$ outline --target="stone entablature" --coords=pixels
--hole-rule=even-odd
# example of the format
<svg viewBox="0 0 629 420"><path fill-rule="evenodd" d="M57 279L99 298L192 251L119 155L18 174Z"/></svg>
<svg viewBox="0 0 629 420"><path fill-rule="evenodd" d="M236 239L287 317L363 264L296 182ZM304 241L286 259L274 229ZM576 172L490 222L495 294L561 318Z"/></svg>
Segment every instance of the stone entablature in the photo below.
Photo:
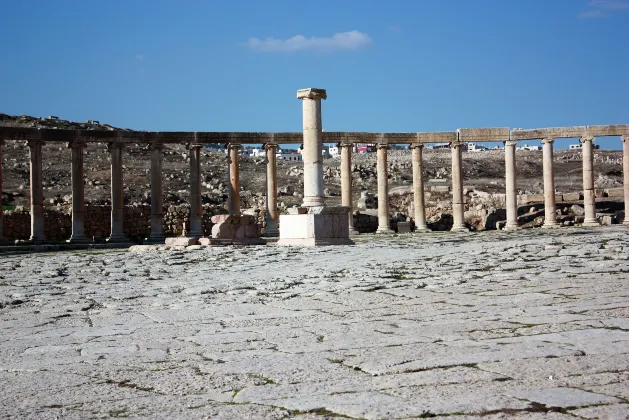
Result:
<svg viewBox="0 0 629 420"><path fill-rule="evenodd" d="M194 143L201 144L221 143L244 144L303 144L303 132L153 132L131 131L78 130L39 128L0 127L0 139L11 140L38 140L50 142L71 142L78 139L88 142L149 143L177 144ZM629 135L629 124L611 125L560 127L529 129L487 128L463 128L450 132L384 133L362 132L323 132L323 143L340 143L349 144L360 143L373 144L377 143L392 144L473 142L502 142L508 140L533 140L547 138L569 138L615 136Z"/></svg>

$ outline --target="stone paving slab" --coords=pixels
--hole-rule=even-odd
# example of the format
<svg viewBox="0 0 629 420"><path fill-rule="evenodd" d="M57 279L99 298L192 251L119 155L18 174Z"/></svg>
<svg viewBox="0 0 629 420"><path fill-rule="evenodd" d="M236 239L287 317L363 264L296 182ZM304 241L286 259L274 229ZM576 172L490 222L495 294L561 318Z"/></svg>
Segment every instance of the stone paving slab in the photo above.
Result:
<svg viewBox="0 0 629 420"><path fill-rule="evenodd" d="M165 251L156 246L4 255L0 259L0 418L176 418L321 420L336 418L395 419L399 418L520 419L629 418L629 229L618 226L594 229L529 230L505 233L356 236L356 246L310 248L266 246L234 247L194 247Z"/></svg>

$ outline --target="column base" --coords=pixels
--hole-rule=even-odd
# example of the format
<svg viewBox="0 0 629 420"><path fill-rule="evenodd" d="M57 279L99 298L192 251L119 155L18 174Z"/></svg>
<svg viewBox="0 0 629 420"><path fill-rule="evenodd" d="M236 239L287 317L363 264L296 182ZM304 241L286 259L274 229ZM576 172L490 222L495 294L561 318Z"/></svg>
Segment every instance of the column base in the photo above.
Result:
<svg viewBox="0 0 629 420"><path fill-rule="evenodd" d="M378 234L393 234L396 232L388 227L378 227L375 233Z"/></svg>
<svg viewBox="0 0 629 420"><path fill-rule="evenodd" d="M109 243L128 243L131 241L123 235L111 235L106 241Z"/></svg>
<svg viewBox="0 0 629 420"><path fill-rule="evenodd" d="M461 233L469 232L469 229L465 226L453 226L450 230L450 232L463 232Z"/></svg>
<svg viewBox="0 0 629 420"><path fill-rule="evenodd" d="M85 244L93 242L88 238L85 236L77 236L73 235L68 241L67 239L67 243L76 244Z"/></svg>
<svg viewBox="0 0 629 420"><path fill-rule="evenodd" d="M504 226L503 230L508 231L514 231L521 230L521 228L519 225L515 224L511 225L505 225L505 228Z"/></svg>
<svg viewBox="0 0 629 420"><path fill-rule="evenodd" d="M359 235L360 233L360 232L353 228L350 228L349 231L349 235Z"/></svg>
<svg viewBox="0 0 629 420"><path fill-rule="evenodd" d="M585 219L583 223L582 224L583 227L596 227L600 226L600 222L596 219Z"/></svg>
<svg viewBox="0 0 629 420"><path fill-rule="evenodd" d="M46 243L46 239L44 238L36 238L32 237L28 240L31 244L36 245L41 245Z"/></svg>
<svg viewBox="0 0 629 420"><path fill-rule="evenodd" d="M433 231L426 226L417 226L414 231L416 233L429 233Z"/></svg>
<svg viewBox="0 0 629 420"><path fill-rule="evenodd" d="M629 217L625 217L625 218L622 224L626 226L629 226Z"/></svg>
<svg viewBox="0 0 629 420"><path fill-rule="evenodd" d="M547 229L553 229L560 228L560 226L556 220L552 220L554 221L545 221L543 225L542 224L542 228Z"/></svg>
<svg viewBox="0 0 629 420"><path fill-rule="evenodd" d="M151 235L145 239L145 242L149 244L164 244L166 239L164 235L162 234L154 234L156 235Z"/></svg>
<svg viewBox="0 0 629 420"><path fill-rule="evenodd" d="M274 230L266 230L263 236L264 237L279 237L280 235L280 233L278 229Z"/></svg>

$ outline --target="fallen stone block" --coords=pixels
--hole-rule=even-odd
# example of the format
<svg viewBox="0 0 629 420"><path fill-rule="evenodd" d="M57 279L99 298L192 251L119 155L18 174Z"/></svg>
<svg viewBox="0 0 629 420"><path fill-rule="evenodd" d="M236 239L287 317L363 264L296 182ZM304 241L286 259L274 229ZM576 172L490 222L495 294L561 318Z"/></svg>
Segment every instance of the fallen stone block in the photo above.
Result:
<svg viewBox="0 0 629 420"><path fill-rule="evenodd" d="M195 245L199 242L197 238L185 237L174 237L172 238L166 238L165 243L168 246L182 246L187 247L185 246Z"/></svg>
<svg viewBox="0 0 629 420"><path fill-rule="evenodd" d="M563 201L576 201L580 200L580 194L578 193L566 193L568 194L563 194Z"/></svg>
<svg viewBox="0 0 629 420"><path fill-rule="evenodd" d="M604 190L604 194L608 197L623 197L624 195L624 189L622 188L609 188Z"/></svg>
<svg viewBox="0 0 629 420"><path fill-rule="evenodd" d="M410 222L398 222L397 225L397 229L398 233L410 233L411 231L411 227Z"/></svg>
<svg viewBox="0 0 629 420"><path fill-rule="evenodd" d="M544 198L543 194L524 194L519 196L521 203L528 203L543 202Z"/></svg>
<svg viewBox="0 0 629 420"><path fill-rule="evenodd" d="M211 219L212 223L216 224L223 223L233 223L234 219L234 215L225 214L221 214L223 215L215 215L211 217Z"/></svg>
<svg viewBox="0 0 629 420"><path fill-rule="evenodd" d="M212 238L224 238L231 239L235 237L236 233L237 226L231 223L227 222L218 223L213 226L211 232Z"/></svg>

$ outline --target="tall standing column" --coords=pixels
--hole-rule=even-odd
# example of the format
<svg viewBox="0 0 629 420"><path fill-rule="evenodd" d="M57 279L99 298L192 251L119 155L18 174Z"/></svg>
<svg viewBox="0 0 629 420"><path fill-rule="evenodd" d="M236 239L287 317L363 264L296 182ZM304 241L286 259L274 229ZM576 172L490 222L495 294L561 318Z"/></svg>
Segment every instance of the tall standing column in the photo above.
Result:
<svg viewBox="0 0 629 420"><path fill-rule="evenodd" d="M594 188L593 159L593 147L594 137L589 136L585 136L579 139L582 146L583 183L584 197L584 205L585 215L583 225L588 227L599 226L599 223L596 217L596 204Z"/></svg>
<svg viewBox="0 0 629 420"><path fill-rule="evenodd" d="M517 216L517 200L516 177L516 149L517 141L513 141L509 140L504 142L505 148L505 173L506 195L506 221L505 230L515 230L519 228Z"/></svg>
<svg viewBox="0 0 629 420"><path fill-rule="evenodd" d="M5 241L5 239L3 235L3 229L4 225L3 220L3 211L2 204L3 206L2 197L2 172L3 152L4 140L0 138L0 243Z"/></svg>
<svg viewBox="0 0 629 420"><path fill-rule="evenodd" d="M546 138L542 140L543 150L543 169L544 187L545 219L543 226L543 228L554 228L559 226L556 218L555 192L553 162L553 147L554 139L550 138Z"/></svg>
<svg viewBox="0 0 629 420"><path fill-rule="evenodd" d="M202 223L202 211L200 171L200 151L203 145L199 143L194 143L190 145L190 204L189 229L188 236L194 238L200 238L203 236Z"/></svg>
<svg viewBox="0 0 629 420"><path fill-rule="evenodd" d="M122 157L122 153L124 148L124 144L120 142L112 142L107 145L111 155L111 233L108 242L115 243L127 242L124 232L124 209L123 186Z"/></svg>
<svg viewBox="0 0 629 420"><path fill-rule="evenodd" d="M240 144L228 144L227 147L228 153L227 158L229 178L228 199L228 206L229 214L238 216L241 214L240 203L240 194L239 171L239 156Z"/></svg>
<svg viewBox="0 0 629 420"><path fill-rule="evenodd" d="M354 227L352 205L352 166L351 161L353 144L340 144L339 146L341 150L341 194L342 206L346 206L350 207L349 218L348 216L349 230L349 234L358 234L358 231Z"/></svg>
<svg viewBox="0 0 629 420"><path fill-rule="evenodd" d="M45 242L44 216L43 197L42 151L43 141L37 140L30 140L28 144L30 151L30 183L31 205L31 235L30 240L37 245Z"/></svg>
<svg viewBox="0 0 629 420"><path fill-rule="evenodd" d="M266 220L266 225L265 236L270 237L275 237L279 236L279 217L277 207L277 182L276 155L278 146L275 144L265 144L264 146L266 153L266 176L267 184L265 222Z"/></svg>
<svg viewBox="0 0 629 420"><path fill-rule="evenodd" d="M68 143L68 147L71 148L72 157L71 170L72 198L72 233L69 243L87 243L89 241L85 234L84 221L85 210L84 181L84 154L85 142L80 139Z"/></svg>
<svg viewBox="0 0 629 420"><path fill-rule="evenodd" d="M322 151L322 145L323 137L322 133L321 100L327 98L326 90L310 88L308 89L302 89L297 91L297 98L303 100L303 148L302 157L304 165L304 196L303 207L324 206L323 160Z"/></svg>
<svg viewBox="0 0 629 420"><path fill-rule="evenodd" d="M151 230L146 242L155 243L165 243L165 238L163 224L163 197L162 174L162 155L163 143L153 143L150 145L151 163Z"/></svg>
<svg viewBox="0 0 629 420"><path fill-rule="evenodd" d="M414 208L415 232L421 233L430 231L426 224L425 207L424 189L422 161L423 144L418 143L416 144L411 144L410 147L412 151L413 190L414 194Z"/></svg>
<svg viewBox="0 0 629 420"><path fill-rule="evenodd" d="M452 197L453 219L453 225L450 231L457 232L467 232L469 229L465 226L464 211L463 186L462 173L462 150L463 144L459 142L455 142L451 144L452 162Z"/></svg>
<svg viewBox="0 0 629 420"><path fill-rule="evenodd" d="M377 144L377 173L378 195L378 227L376 233L381 233L386 234L395 232L390 227L389 205L388 192L388 165L387 158L388 144Z"/></svg>
<svg viewBox="0 0 629 420"><path fill-rule="evenodd" d="M624 135L620 138L623 143L623 176L624 198L624 205L625 215L623 223L625 225L629 225L629 135Z"/></svg>

